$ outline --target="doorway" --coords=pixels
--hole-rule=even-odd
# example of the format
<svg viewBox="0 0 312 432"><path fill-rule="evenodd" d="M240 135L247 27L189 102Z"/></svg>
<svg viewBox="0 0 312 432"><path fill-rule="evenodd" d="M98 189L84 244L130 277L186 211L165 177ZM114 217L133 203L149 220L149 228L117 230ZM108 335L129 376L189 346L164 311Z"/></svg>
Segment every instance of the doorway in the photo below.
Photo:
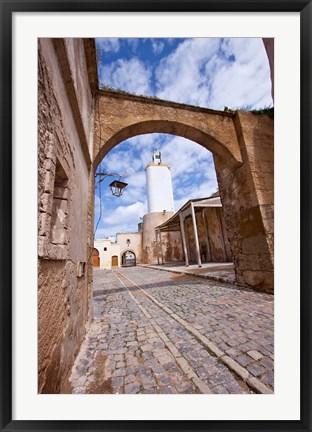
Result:
<svg viewBox="0 0 312 432"><path fill-rule="evenodd" d="M118 256L112 256L112 267L118 267Z"/></svg>
<svg viewBox="0 0 312 432"><path fill-rule="evenodd" d="M130 251L126 251L122 256L122 266L128 267L137 265L136 264L136 256L134 252Z"/></svg>
<svg viewBox="0 0 312 432"><path fill-rule="evenodd" d="M99 252L95 247L93 250L93 258L92 256L93 267L100 267L100 261Z"/></svg>

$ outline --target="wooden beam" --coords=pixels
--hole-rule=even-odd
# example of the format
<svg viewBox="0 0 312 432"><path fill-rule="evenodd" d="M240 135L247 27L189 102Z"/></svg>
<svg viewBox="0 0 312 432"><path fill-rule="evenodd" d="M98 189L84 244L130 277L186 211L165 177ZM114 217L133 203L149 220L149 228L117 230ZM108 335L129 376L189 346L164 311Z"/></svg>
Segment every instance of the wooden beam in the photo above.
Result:
<svg viewBox="0 0 312 432"><path fill-rule="evenodd" d="M202 267L201 259L200 254L200 250L199 243L197 226L195 213L193 203L191 203L191 207L193 226L194 234L196 251L198 266L198 267Z"/></svg>
<svg viewBox="0 0 312 432"><path fill-rule="evenodd" d="M189 266L189 261L187 249L185 233L184 226L184 219L181 213L180 212L179 218L180 216L180 224L181 234L183 249L184 250L185 260L186 266Z"/></svg>

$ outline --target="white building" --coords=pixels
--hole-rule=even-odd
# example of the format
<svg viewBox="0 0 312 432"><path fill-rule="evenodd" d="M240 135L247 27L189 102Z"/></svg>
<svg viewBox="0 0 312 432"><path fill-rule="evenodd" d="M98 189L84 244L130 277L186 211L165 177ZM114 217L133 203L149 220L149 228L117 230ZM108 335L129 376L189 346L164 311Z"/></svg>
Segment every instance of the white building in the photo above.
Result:
<svg viewBox="0 0 312 432"><path fill-rule="evenodd" d="M94 241L93 260L93 267L99 267L102 269L110 269L113 267L121 267L120 246L117 242L113 242L109 239L103 239Z"/></svg>
<svg viewBox="0 0 312 432"><path fill-rule="evenodd" d="M117 233L116 238L116 242L111 241L110 239L96 240L94 241L93 262L93 267L99 267L102 269L111 269L112 267L131 266L141 263L142 251L142 232L128 232L124 233Z"/></svg>

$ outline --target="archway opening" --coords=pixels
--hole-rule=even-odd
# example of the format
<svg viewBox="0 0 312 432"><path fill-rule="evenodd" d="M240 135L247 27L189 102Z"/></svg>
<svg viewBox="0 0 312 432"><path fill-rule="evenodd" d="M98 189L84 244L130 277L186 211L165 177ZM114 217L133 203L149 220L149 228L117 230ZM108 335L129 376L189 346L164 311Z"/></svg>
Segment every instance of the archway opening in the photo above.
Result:
<svg viewBox="0 0 312 432"><path fill-rule="evenodd" d="M122 266L125 267L129 267L136 266L136 256L134 252L130 250L126 251L122 254Z"/></svg>
<svg viewBox="0 0 312 432"><path fill-rule="evenodd" d="M198 143L179 136L155 133L136 136L120 143L106 155L98 168L101 172L127 172L126 181L129 185L122 196L117 199L110 194L108 187L102 187L101 194L96 188L95 203L95 222L97 227L96 238L110 240L111 248L120 248L120 265L125 266L140 264L156 264L161 252L155 240L155 228L170 218L190 200L206 199L213 194L218 194L218 182L212 153ZM191 264L199 263L196 256L200 255L201 263L232 262L232 256L229 242L226 233L223 210L219 199L216 208L205 208L205 204L200 208L195 209L196 234L194 234L194 221L190 213L184 215L184 223L186 250L182 247L182 235L180 229L162 234L163 260L168 263L186 262L186 252ZM151 191L148 181L147 169L152 165L153 153L157 147L161 156L161 163L154 169L158 170L162 165L173 182L165 185L160 184L158 178ZM165 207L150 210L148 196L157 193L156 201L164 202L163 196L171 186L174 203L172 208ZM105 211L99 224L99 206L102 200ZM131 249L134 255L127 258L124 251Z"/></svg>

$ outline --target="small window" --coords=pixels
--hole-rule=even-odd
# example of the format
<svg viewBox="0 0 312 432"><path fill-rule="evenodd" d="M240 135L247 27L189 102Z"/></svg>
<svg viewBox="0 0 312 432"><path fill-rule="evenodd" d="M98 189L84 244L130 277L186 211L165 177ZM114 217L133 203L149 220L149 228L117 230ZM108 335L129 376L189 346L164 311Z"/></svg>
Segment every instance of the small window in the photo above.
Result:
<svg viewBox="0 0 312 432"><path fill-rule="evenodd" d="M54 183L53 200L51 222L51 228L50 239L51 243L61 245L66 245L68 241L67 236L68 208L68 179L65 172L62 167L58 160L56 162L55 180Z"/></svg>
<svg viewBox="0 0 312 432"><path fill-rule="evenodd" d="M104 247L104 251L107 251L107 247Z"/></svg>

